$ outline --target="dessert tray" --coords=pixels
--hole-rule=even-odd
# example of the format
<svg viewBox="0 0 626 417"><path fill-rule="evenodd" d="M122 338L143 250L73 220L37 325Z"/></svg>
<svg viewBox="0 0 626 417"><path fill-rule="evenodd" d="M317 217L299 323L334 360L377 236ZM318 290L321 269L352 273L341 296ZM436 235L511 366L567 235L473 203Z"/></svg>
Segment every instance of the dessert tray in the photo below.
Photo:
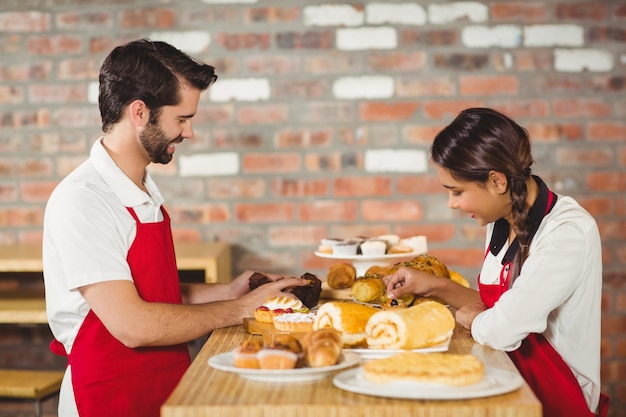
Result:
<svg viewBox="0 0 626 417"><path fill-rule="evenodd" d="M337 260L350 261L356 270L358 276L362 276L371 266L378 265L388 265L397 260L405 258L412 258L427 252L422 251L418 251L403 253L378 255L374 256L358 255L341 255L325 253L315 251L314 253L317 257Z"/></svg>
<svg viewBox="0 0 626 417"><path fill-rule="evenodd" d="M518 373L491 367L485 367L485 373L483 379L475 384L460 386L453 386L442 384L432 384L407 381L402 381L379 384L366 380L362 366L339 373L334 377L333 384L339 388L351 392L373 396L406 399L464 399L486 397L506 393L520 388L523 384L523 379Z"/></svg>
<svg viewBox="0 0 626 417"><path fill-rule="evenodd" d="M359 364L361 358L358 354L344 351L339 361L336 365L316 368L302 368L279 370L239 368L234 365L234 356L233 352L227 352L213 356L208 361L209 366L219 370L238 374L242 378L254 381L282 383L303 382L321 379L328 376L335 371L344 369Z"/></svg>

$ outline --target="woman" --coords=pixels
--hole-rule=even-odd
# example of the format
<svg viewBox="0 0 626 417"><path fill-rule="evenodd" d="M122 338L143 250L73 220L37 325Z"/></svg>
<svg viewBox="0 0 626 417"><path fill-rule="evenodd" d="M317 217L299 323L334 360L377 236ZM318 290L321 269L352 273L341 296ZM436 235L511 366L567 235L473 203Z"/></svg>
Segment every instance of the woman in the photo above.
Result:
<svg viewBox="0 0 626 417"><path fill-rule="evenodd" d="M606 416L609 399L600 393L600 315L602 284L601 241L595 220L571 198L554 194L539 177L531 175L532 158L530 141L526 130L504 115L487 108L472 108L464 111L436 136L430 153L441 183L449 190L449 206L467 213L482 226L488 226L483 265L478 280L478 291L408 268L402 268L392 275L385 277L389 297L395 298L410 292L420 295L438 297L457 309L456 320L470 330L475 341L493 348L506 351L542 403L544 416L554 417L593 416L597 411Z"/></svg>

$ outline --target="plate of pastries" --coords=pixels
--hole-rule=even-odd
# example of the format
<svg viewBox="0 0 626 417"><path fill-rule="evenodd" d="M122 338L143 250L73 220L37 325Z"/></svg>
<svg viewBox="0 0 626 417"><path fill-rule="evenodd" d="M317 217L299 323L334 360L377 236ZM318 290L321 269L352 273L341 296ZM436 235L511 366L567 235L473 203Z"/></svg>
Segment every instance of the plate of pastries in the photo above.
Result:
<svg viewBox="0 0 626 417"><path fill-rule="evenodd" d="M245 340L232 351L219 354L210 358L208 362L210 366L223 371L235 373L243 378L255 381L283 383L317 380L329 376L332 372L354 366L359 364L360 358L358 354L343 351L339 332L333 329L327 328L308 332L305 337L300 339L288 334L277 334L270 343L262 342L257 338L250 338Z"/></svg>

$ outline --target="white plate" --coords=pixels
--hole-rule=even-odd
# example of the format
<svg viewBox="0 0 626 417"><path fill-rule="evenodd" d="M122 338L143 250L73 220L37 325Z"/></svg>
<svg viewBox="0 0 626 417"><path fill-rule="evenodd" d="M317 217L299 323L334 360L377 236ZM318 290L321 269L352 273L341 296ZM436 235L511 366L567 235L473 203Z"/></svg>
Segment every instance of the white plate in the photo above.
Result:
<svg viewBox="0 0 626 417"><path fill-rule="evenodd" d="M408 350L385 349L357 348L344 348L344 352L348 351L349 352L355 353L360 355L362 360L369 360L383 358L390 356L394 354L406 352ZM410 350L412 351L421 353L440 352L444 352L448 350L451 338L446 339L448 340L432 346Z"/></svg>
<svg viewBox="0 0 626 417"><path fill-rule="evenodd" d="M393 254L375 255L371 256L359 255L343 255L323 253L315 251L315 255L322 258L334 259L345 260L368 261L372 262L379 261L386 261L400 258L415 257L425 252L416 252Z"/></svg>
<svg viewBox="0 0 626 417"><path fill-rule="evenodd" d="M506 393L517 389L523 385L523 379L518 373L485 366L485 374L482 380L474 384L463 386L453 386L441 384L429 384L406 381L376 384L365 379L363 368L359 367L342 372L333 378L334 385L344 390L361 394L383 397L407 399L464 399L486 397Z"/></svg>
<svg viewBox="0 0 626 417"><path fill-rule="evenodd" d="M243 378L255 381L268 382L299 382L317 380L325 377L329 375L334 371L344 369L360 363L360 356L354 353L347 352L343 352L338 364L332 366L315 368L301 368L285 370L276 370L256 369L240 368L234 366L234 356L233 352L227 352L211 357L208 362L210 366L219 370L235 373Z"/></svg>

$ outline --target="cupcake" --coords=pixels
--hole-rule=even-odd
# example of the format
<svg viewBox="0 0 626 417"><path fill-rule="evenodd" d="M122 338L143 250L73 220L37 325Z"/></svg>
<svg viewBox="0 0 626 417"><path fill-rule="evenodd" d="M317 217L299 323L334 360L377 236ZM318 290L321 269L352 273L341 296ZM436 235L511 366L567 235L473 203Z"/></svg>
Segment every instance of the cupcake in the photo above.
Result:
<svg viewBox="0 0 626 417"><path fill-rule="evenodd" d="M260 367L257 354L262 349L262 344L257 340L251 339L247 339L239 346L233 351L234 363L235 367L244 368L257 369Z"/></svg>
<svg viewBox="0 0 626 417"><path fill-rule="evenodd" d="M356 241L344 241L344 242L337 244L333 247L333 255L344 256L353 256L357 254L357 250L360 244Z"/></svg>
<svg viewBox="0 0 626 417"><path fill-rule="evenodd" d="M387 242L387 246L390 247L400 242L400 236L393 234L388 234L384 235L381 235L376 238L379 239L383 240Z"/></svg>
<svg viewBox="0 0 626 417"><path fill-rule="evenodd" d="M304 355L302 346L296 338L290 335L275 335L274 340L269 344L262 347L257 354L259 365L261 369L291 369L302 366L304 359Z"/></svg>
<svg viewBox="0 0 626 417"><path fill-rule="evenodd" d="M377 256L384 255L387 249L387 245L386 241L382 240L375 240L367 240L363 242L360 246L361 251L364 256Z"/></svg>
<svg viewBox="0 0 626 417"><path fill-rule="evenodd" d="M427 244L425 236L413 236L401 240L399 243L406 246L410 247L412 250L412 252L421 253L427 253Z"/></svg>

